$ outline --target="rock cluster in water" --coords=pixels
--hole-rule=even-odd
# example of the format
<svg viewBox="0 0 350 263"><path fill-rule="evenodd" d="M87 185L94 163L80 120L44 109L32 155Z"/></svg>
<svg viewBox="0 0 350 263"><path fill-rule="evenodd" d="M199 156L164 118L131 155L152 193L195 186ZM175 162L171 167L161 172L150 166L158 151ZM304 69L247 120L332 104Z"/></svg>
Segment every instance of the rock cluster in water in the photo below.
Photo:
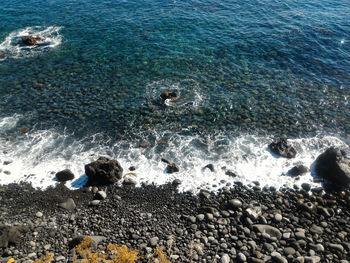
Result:
<svg viewBox="0 0 350 263"><path fill-rule="evenodd" d="M23 36L22 39L21 38L23 44L31 46L36 45L44 40L44 39L38 36L26 35L28 36Z"/></svg>

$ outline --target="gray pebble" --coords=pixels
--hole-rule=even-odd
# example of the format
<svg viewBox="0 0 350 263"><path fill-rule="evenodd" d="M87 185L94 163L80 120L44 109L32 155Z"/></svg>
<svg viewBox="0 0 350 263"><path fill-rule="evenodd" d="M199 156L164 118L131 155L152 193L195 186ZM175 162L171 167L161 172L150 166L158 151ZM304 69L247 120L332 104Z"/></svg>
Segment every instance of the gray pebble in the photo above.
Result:
<svg viewBox="0 0 350 263"><path fill-rule="evenodd" d="M221 257L221 263L230 263L230 258L228 254L223 254Z"/></svg>
<svg viewBox="0 0 350 263"><path fill-rule="evenodd" d="M157 246L159 239L158 237L152 237L150 240L150 245L153 247Z"/></svg>

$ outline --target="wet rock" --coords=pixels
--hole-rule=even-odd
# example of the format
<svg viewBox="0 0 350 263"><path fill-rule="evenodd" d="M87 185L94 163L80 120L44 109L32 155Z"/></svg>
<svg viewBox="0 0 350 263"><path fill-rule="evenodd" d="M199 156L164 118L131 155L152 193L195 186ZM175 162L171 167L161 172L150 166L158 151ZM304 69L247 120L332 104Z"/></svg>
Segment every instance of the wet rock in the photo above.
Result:
<svg viewBox="0 0 350 263"><path fill-rule="evenodd" d="M72 170L66 169L61 171L57 173L56 172L56 177L59 182L64 182L69 180L73 180L75 176L74 175L71 171Z"/></svg>
<svg viewBox="0 0 350 263"><path fill-rule="evenodd" d="M308 172L309 172L309 168L305 167L307 166L302 165L299 165L295 166L287 172L287 174L293 177L299 176Z"/></svg>
<svg viewBox="0 0 350 263"><path fill-rule="evenodd" d="M233 172L230 170L228 170L224 173L227 175L231 177L237 177L237 175Z"/></svg>
<svg viewBox="0 0 350 263"><path fill-rule="evenodd" d="M105 157L100 157L98 160L86 165L85 166L85 172L88 177L88 180L86 186L97 185L109 185L114 183L121 179L123 174L123 168L122 168L117 160L111 160Z"/></svg>
<svg viewBox="0 0 350 263"><path fill-rule="evenodd" d="M75 209L76 207L76 205L73 199L72 198L68 198L67 200L63 202L58 204L58 207L60 207L67 210L71 211Z"/></svg>
<svg viewBox="0 0 350 263"><path fill-rule="evenodd" d="M306 191L310 191L311 189L311 185L307 183L303 183L301 186L301 188L305 190Z"/></svg>
<svg viewBox="0 0 350 263"><path fill-rule="evenodd" d="M326 149L325 152L318 156L315 162L315 170L318 176L337 184L341 186L348 187L350 184L350 160L346 158L345 152L333 147Z"/></svg>
<svg viewBox="0 0 350 263"><path fill-rule="evenodd" d="M20 128L19 127L19 131L22 133L28 133L30 130L30 128L25 126Z"/></svg>
<svg viewBox="0 0 350 263"><path fill-rule="evenodd" d="M172 181L172 185L176 187L180 185L182 184L180 183L182 183L180 179L176 179Z"/></svg>
<svg viewBox="0 0 350 263"><path fill-rule="evenodd" d="M7 55L5 54L7 53L0 53L0 60L5 59Z"/></svg>
<svg viewBox="0 0 350 263"><path fill-rule="evenodd" d="M179 100L179 98L178 94L174 92L164 91L160 94L160 96L161 100L165 101L165 100L169 99L169 100L174 102L178 100Z"/></svg>
<svg viewBox="0 0 350 263"><path fill-rule="evenodd" d="M136 169L136 167L135 166L131 166L130 168L129 166L129 171L135 171Z"/></svg>
<svg viewBox="0 0 350 263"><path fill-rule="evenodd" d="M28 35L27 36L23 36L21 40L23 44L31 46L34 45L38 44L38 43L43 41L44 39L38 36L34 36Z"/></svg>
<svg viewBox="0 0 350 263"><path fill-rule="evenodd" d="M161 157L161 161L165 163L170 164L170 161L166 160L168 159L162 158Z"/></svg>
<svg viewBox="0 0 350 263"><path fill-rule="evenodd" d="M296 156L296 152L295 148L290 145L285 139L281 139L280 141L276 142L272 142L269 146L269 148L273 153L286 158L293 158Z"/></svg>
<svg viewBox="0 0 350 263"><path fill-rule="evenodd" d="M215 169L213 164L209 164L205 166L204 165L203 170L208 169L212 172L215 172Z"/></svg>
<svg viewBox="0 0 350 263"><path fill-rule="evenodd" d="M169 163L166 169L167 173L171 174L172 173L179 172L179 168L176 164L172 163L170 165Z"/></svg>

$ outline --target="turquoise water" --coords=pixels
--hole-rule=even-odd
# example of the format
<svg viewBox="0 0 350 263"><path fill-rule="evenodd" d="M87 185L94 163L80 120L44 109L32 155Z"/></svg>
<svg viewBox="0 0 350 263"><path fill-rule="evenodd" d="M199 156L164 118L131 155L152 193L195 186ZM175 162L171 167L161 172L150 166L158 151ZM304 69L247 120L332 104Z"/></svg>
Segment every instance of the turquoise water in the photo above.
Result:
<svg viewBox="0 0 350 263"><path fill-rule="evenodd" d="M0 106L2 117L18 112L27 116L24 125L46 128L54 127L87 130L91 129L120 135L133 126L146 129L154 129L194 127L203 130L252 131L279 135L298 136L320 131L348 133L350 129L348 100L350 77L350 2L346 0L334 1L196 1L72 1L55 0L45 1L12 1L0 2L0 43L12 32L28 27L39 26L44 27L57 26L62 39L59 46L26 56L9 57L0 63ZM159 105L158 96L162 90L175 90L183 97L179 104L169 108ZM1 51L6 54L6 48Z"/></svg>
<svg viewBox="0 0 350 263"><path fill-rule="evenodd" d="M174 160L188 172L197 169L196 174L201 178L201 165L218 162L224 167L239 162L233 169L244 178L244 173L252 167L275 169L276 176L292 164L284 162L277 164L266 153L265 147L273 137L286 137L295 139L301 153L300 160L312 161L322 148L338 142L335 137L347 142L350 129L350 106L348 102L350 94L350 2L346 0L282 0L236 0L158 1L150 0L124 1L56 0L0 1L0 138L14 137L10 142L1 141L0 147L4 154L0 159L13 158L22 170L36 172L47 169L41 163L55 163L57 170L73 162L81 167L98 153L118 158L127 165L137 163L158 176L164 167L159 164L161 156ZM27 47L21 44L21 37L28 34L39 35L45 40L36 47ZM175 91L180 97L179 102L162 104L158 95L163 91ZM30 133L21 133L20 127L29 127ZM149 145L148 149L140 149L139 143ZM330 134L333 139L322 140ZM192 163L180 163L190 159ZM254 168L249 174L257 174ZM306 144L302 138L309 138Z"/></svg>

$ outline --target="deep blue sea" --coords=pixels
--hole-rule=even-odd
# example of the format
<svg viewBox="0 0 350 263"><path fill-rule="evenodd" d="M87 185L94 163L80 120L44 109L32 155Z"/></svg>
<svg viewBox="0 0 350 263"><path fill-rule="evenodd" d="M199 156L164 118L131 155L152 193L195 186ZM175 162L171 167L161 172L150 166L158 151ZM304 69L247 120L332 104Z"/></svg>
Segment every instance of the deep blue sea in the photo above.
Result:
<svg viewBox="0 0 350 263"><path fill-rule="evenodd" d="M183 190L191 190L199 188L217 189L238 179L248 184L253 181L280 186L296 184L291 178L280 176L296 163L303 163L311 168L314 157L331 144L347 148L350 125L350 0L199 0L195 1L141 0L134 1L90 0L0 0L0 139L1 161L11 160L11 165L0 164L0 183L29 181L38 186L52 185L54 173L65 168L71 168L78 177L84 174L84 164L102 155L119 159L126 172L131 165L137 166L137 182L162 183L178 178L183 181ZM294 161L277 158L267 151L267 145L273 138L289 138L297 148L299 155ZM161 157L175 162L181 166L180 174L165 174ZM163 103L158 96L163 91L176 92L181 99L174 103ZM39 45L29 47L21 44L21 38L28 34L44 39ZM212 162L216 168L215 175L201 167ZM238 174L234 179L225 174L228 169ZM298 182L310 181L311 176ZM79 179L72 186L79 186Z"/></svg>

